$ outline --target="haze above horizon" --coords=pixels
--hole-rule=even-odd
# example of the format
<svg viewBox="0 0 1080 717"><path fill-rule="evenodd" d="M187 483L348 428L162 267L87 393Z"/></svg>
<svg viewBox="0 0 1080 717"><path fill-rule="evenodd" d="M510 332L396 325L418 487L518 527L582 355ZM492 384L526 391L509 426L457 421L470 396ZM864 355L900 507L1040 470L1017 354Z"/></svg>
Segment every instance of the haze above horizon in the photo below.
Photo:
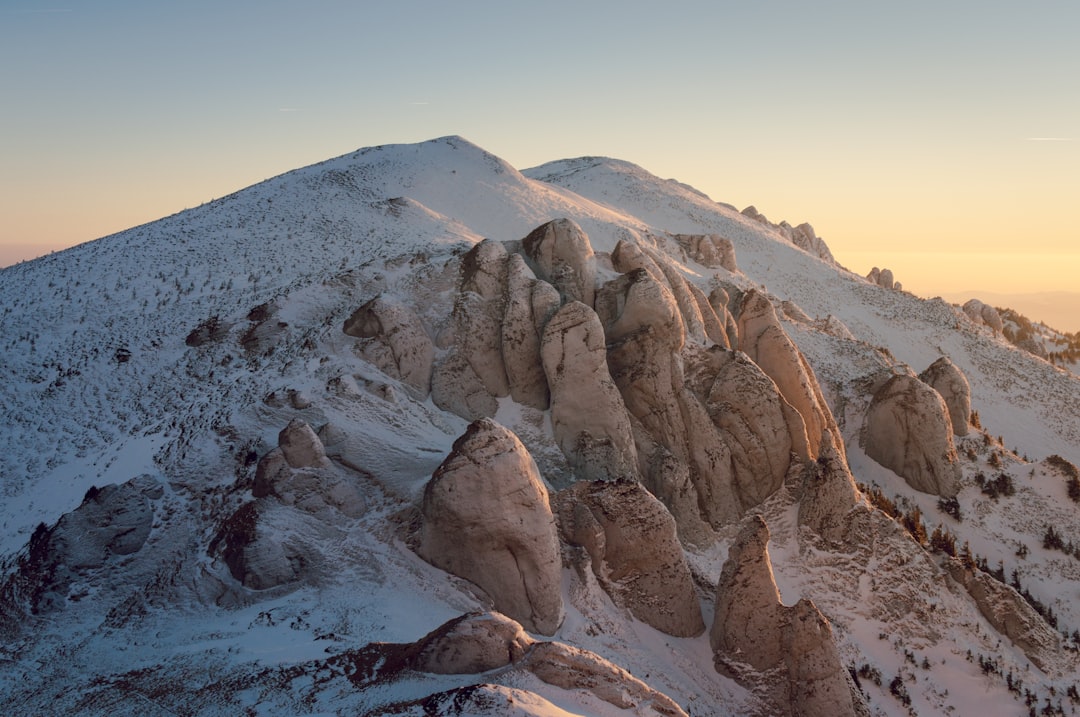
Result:
<svg viewBox="0 0 1080 717"><path fill-rule="evenodd" d="M0 266L109 234L189 208L278 174L363 147L460 134L522 169L555 159L587 155L617 156L741 208L752 204L774 221L811 222L841 263L864 275L872 265L892 268L905 287L926 296L983 288L1004 293L1077 290L1080 244L1070 212L1080 194L1080 96L1069 90L1080 71L1080 47L1073 41L1080 6L1062 1L1026 6L998 2L906 3L901 5L695 2L556 2L531 6L480 0L471 3L195 2L165 6L120 0L62 7L15 0L0 8L0 56L5 105L0 146Z"/></svg>

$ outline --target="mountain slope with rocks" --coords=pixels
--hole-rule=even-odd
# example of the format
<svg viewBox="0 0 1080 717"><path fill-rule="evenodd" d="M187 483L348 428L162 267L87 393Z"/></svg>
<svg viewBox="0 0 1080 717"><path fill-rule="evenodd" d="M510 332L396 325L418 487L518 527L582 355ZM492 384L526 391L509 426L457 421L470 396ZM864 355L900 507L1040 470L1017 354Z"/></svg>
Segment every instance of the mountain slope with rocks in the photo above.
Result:
<svg viewBox="0 0 1080 717"><path fill-rule="evenodd" d="M0 272L3 409L0 700L14 713L165 714L877 715L1058 712L1077 707L1080 639L1080 379L1012 345L982 316L854 275L840 267L809 224L773 224L752 207L741 212L626 162L590 156L520 171L460 137L366 149L278 177L171 217Z"/></svg>

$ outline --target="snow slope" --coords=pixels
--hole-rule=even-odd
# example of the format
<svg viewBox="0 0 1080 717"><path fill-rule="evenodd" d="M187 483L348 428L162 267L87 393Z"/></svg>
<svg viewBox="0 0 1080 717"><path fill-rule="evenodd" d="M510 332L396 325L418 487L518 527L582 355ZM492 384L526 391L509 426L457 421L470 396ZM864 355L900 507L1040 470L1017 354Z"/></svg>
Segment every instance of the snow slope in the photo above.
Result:
<svg viewBox="0 0 1080 717"><path fill-rule="evenodd" d="M419 144L369 148L274 178L203 206L0 272L0 368L4 432L0 433L0 556L11 573L39 522L50 525L80 505L87 490L145 475L165 487L154 506L154 528L139 554L92 572L72 588L67 609L34 618L0 648L0 701L19 713L146 714L151 707L163 713L351 714L453 688L464 678L418 674L394 683L356 689L339 676L316 682L317 661L372 642L409 642L480 603L474 595L411 553L393 527L393 516L415 499L466 423L415 399L354 353L339 327L349 314L380 291L408 299L434 335L444 326L459 255L482 238L516 241L550 218L570 217L584 229L600 254L628 241L683 233L716 233L733 241L740 271L722 279L796 304L813 319L835 318L850 334L788 318L784 326L808 358L841 425L855 479L921 509L928 526L945 525L994 567L999 561L1058 615L1061 630L1080 629L1080 560L1040 545L1048 521L1080 544L1080 507L1066 499L1063 479L1040 462L1053 453L1080 464L1080 379L1008 344L946 303L882 288L796 247L777 231L674 181L658 179L634 164L605 158L563 160L521 172L462 138L448 137ZM889 689L889 677L902 674L916 714L1024 714L1023 700L967 656L992 654L1045 701L1062 702L1077 661L1067 649L1055 667L1041 671L983 620L965 595L950 590L898 528L881 539L895 552L817 553L801 544L789 504L778 498L763 508L773 529L773 561L785 603L810 595L834 624L847 663L876 666L885 676L883 687L861 680L875 714L908 714ZM350 455L372 478L369 510L330 549L338 561L318 585L267 594L238 590L207 550L220 521L246 499L255 457L275 446L278 431L294 416L347 429ZM866 398L857 388L874 372L906 365L919 372L943 354L965 371L988 439L973 436L959 503L965 519L958 523L860 451L858 440ZM694 715L752 713L755 698L713 669L707 636L679 640L657 633L582 586L556 639L593 650L674 698ZM624 714L608 703L508 674L500 684L538 694L534 714ZM556 454L542 414L506 401L496 419ZM1020 488L1012 497L987 498L974 482L995 455ZM725 541L687 555L701 581L715 583L727 551ZM879 608L890 594L934 606L889 621ZM688 277L707 291L716 273L667 248ZM222 329L220 338L194 347L184 339L211 319ZM939 585L935 595L911 596L912 586ZM711 604L706 589L701 595L708 623Z"/></svg>

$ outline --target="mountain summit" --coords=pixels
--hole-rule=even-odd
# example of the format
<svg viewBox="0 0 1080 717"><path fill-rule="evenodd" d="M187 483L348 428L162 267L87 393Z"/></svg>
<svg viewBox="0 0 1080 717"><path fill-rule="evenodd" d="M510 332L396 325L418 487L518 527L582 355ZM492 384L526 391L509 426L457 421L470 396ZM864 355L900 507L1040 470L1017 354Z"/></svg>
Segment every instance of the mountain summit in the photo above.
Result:
<svg viewBox="0 0 1080 717"><path fill-rule="evenodd" d="M3 543L0 547L0 699L12 713L123 714L860 715L1067 712L1079 704L1080 601L1080 379L1010 344L1000 330L939 299L927 301L841 268L809 224L772 223L753 207L741 211L622 160L591 157L558 161L521 171L458 136L416 144L374 147L291 172L191 210L0 272L4 432L0 436Z"/></svg>

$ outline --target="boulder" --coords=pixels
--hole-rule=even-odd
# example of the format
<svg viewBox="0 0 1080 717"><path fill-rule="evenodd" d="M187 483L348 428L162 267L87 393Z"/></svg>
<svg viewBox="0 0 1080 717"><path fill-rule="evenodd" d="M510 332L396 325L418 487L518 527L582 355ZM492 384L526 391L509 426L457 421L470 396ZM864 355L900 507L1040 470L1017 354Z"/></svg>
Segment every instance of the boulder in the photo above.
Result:
<svg viewBox="0 0 1080 717"><path fill-rule="evenodd" d="M954 497L959 490L960 468L953 440L953 431L945 401L937 392L914 376L901 374L888 379L875 393L868 409L862 434L862 446L869 457L902 477L913 489L944 497Z"/></svg>
<svg viewBox="0 0 1080 717"><path fill-rule="evenodd" d="M730 240L717 235L683 234L675 234L674 238L684 250L688 256L702 266L713 268L723 268L730 272L738 272L734 246Z"/></svg>
<svg viewBox="0 0 1080 717"><path fill-rule="evenodd" d="M477 585L490 597L496 609L522 623L527 629L549 635L562 623L561 566L556 528L547 492L532 457L513 433L487 418L472 422L426 485L421 508L422 521L417 552L430 563Z"/></svg>
<svg viewBox="0 0 1080 717"><path fill-rule="evenodd" d="M977 299L971 299L963 305L962 310L974 323L988 326L996 333L1002 333L1004 326L1004 322L999 312L992 306L985 304Z"/></svg>
<svg viewBox="0 0 1080 717"><path fill-rule="evenodd" d="M544 330L541 346L541 357L551 394L551 421L555 439L577 477L582 480L609 479L636 475L637 460L629 416L622 398L609 373L603 326L595 312L583 303L573 301L562 306L549 320Z"/></svg>
<svg viewBox="0 0 1080 717"><path fill-rule="evenodd" d="M941 357L927 368L918 378L938 392L945 402L954 435L963 437L968 433L971 420L970 386L963 372L946 357Z"/></svg>
<svg viewBox="0 0 1080 717"><path fill-rule="evenodd" d="M380 294L366 303L354 312L344 324L343 329L345 334L359 338L355 349L358 356L370 362L386 374L401 381L420 397L426 397L429 391L434 357L434 345L417 316L403 304L387 296Z"/></svg>
<svg viewBox="0 0 1080 717"><path fill-rule="evenodd" d="M700 634L705 629L692 578L676 533L676 523L665 507L636 481L621 480L614 482L579 482L557 494L555 501L560 532L568 544L583 547L589 555L592 569L599 583L617 605L624 607L638 619L663 632L679 637L689 637Z"/></svg>
<svg viewBox="0 0 1080 717"><path fill-rule="evenodd" d="M859 714L864 708L840 659L829 622L809 599L801 599L792 607L783 606L775 581L767 548L769 529L760 516L753 515L747 522L730 548L717 586L715 618L710 634L716 669L756 691L769 703L770 714L833 717Z"/></svg>
<svg viewBox="0 0 1080 717"><path fill-rule="evenodd" d="M596 270L594 253L588 238L584 231L571 219L561 218L544 224L530 232L522 241L522 249L531 267L538 277L550 283L569 301L579 301L592 308L595 292Z"/></svg>

